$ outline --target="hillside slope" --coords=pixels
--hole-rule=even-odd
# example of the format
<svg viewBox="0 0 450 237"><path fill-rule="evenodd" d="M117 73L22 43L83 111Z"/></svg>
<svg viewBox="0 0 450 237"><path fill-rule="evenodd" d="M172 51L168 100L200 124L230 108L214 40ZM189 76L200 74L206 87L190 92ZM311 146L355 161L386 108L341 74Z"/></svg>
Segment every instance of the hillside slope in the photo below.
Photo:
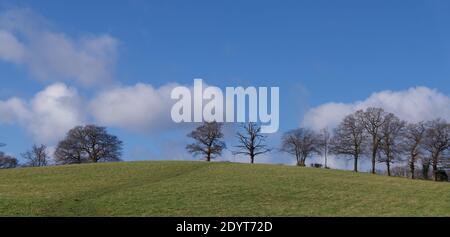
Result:
<svg viewBox="0 0 450 237"><path fill-rule="evenodd" d="M39 168L28 168L9 170L0 170L0 216L450 216L450 184L385 177L368 174L359 174L347 171L330 170L273 165L259 165L174 161L151 161L147 162L131 162L77 165Z"/></svg>

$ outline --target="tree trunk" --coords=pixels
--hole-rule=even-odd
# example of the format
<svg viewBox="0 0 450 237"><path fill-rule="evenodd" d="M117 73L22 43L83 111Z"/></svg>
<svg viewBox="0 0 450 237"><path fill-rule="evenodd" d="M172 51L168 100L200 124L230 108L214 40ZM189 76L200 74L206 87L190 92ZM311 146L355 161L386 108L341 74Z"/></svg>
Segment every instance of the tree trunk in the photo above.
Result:
<svg viewBox="0 0 450 237"><path fill-rule="evenodd" d="M414 158L411 158L410 165L411 178L414 179L415 179L415 169Z"/></svg>
<svg viewBox="0 0 450 237"><path fill-rule="evenodd" d="M434 181L437 181L437 175L436 177L437 167L437 158L435 159L433 159L432 166L433 171L433 175Z"/></svg>
<svg viewBox="0 0 450 237"><path fill-rule="evenodd" d="M425 161L422 165L422 172L424 179L428 180L429 178L429 168L430 164L429 161Z"/></svg>
<svg viewBox="0 0 450 237"><path fill-rule="evenodd" d="M377 157L377 140L376 136L372 136L372 174L375 174L375 168Z"/></svg>
<svg viewBox="0 0 450 237"><path fill-rule="evenodd" d="M376 142L376 138L373 138L372 156L372 169L371 173L373 174L377 173L375 172L376 160L376 155L377 151Z"/></svg>
<svg viewBox="0 0 450 237"><path fill-rule="evenodd" d="M354 172L358 172L358 156L355 156L354 159Z"/></svg>
<svg viewBox="0 0 450 237"><path fill-rule="evenodd" d="M251 164L255 163L254 162L254 155L251 155L250 160L251 158Z"/></svg>
<svg viewBox="0 0 450 237"><path fill-rule="evenodd" d="M302 154L300 165L300 166L304 167L305 166L306 156L305 158Z"/></svg>
<svg viewBox="0 0 450 237"><path fill-rule="evenodd" d="M386 162L387 168L388 177L389 176L391 176L390 166L390 162L388 161Z"/></svg>

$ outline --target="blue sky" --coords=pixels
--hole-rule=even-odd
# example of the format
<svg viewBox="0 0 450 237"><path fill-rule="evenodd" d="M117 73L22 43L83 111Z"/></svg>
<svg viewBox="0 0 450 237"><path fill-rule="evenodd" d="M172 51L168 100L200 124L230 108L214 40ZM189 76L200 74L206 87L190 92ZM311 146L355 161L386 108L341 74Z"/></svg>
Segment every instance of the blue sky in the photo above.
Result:
<svg viewBox="0 0 450 237"><path fill-rule="evenodd" d="M395 109L408 107L405 101L389 104L393 97L418 98L415 92L432 101L447 101L450 90L450 4L446 1L237 1L146 1L142 0L122 1L10 1L0 0L0 14L17 9L33 12L25 17L34 22L36 18L45 22L37 26L62 36L70 42L77 42L81 39L107 36L115 43L104 43L104 50L113 49L114 62L108 64L108 80L118 87L133 87L139 82L157 89L169 83L191 85L194 78L203 78L208 84L220 86L280 86L280 132L299 126L307 112L329 102L342 102L350 106L361 101L367 104L380 103L387 108ZM0 57L0 76L2 84L0 91L0 101L7 101L14 97L20 98L26 104L47 87L59 82L75 90L82 100L92 100L97 94L111 89L100 85L88 86L82 83L72 74L54 73L57 69L48 70L45 79L29 68L49 66L32 61L4 59ZM128 129L123 126L108 126L112 132L118 135L125 143L125 159L141 159L174 156L166 151L173 145L184 146L187 140L179 138L185 131L170 130L141 132L146 129ZM0 141L9 144L3 150L16 155L28 148L36 140L25 125L14 121L5 122L0 119ZM11 30L20 42L32 42L37 33L24 37ZM392 91L391 97L380 94L368 102L372 93ZM94 121L91 115L86 115L85 121ZM420 85L424 90L413 90ZM446 118L446 111L439 116ZM108 60L108 55L100 60ZM278 144L274 137L273 145Z"/></svg>

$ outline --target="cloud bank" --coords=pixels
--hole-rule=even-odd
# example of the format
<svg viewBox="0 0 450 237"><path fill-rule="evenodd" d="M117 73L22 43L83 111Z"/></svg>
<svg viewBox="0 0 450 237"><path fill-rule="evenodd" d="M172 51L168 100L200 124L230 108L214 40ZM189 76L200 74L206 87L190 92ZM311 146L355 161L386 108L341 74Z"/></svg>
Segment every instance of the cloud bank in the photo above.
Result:
<svg viewBox="0 0 450 237"><path fill-rule="evenodd" d="M173 101L170 98L171 89L177 85L173 84L167 84L160 87L156 88L149 84L139 83L133 86L129 86L119 87L99 93L89 104L89 110L97 122L109 126L114 126L134 131L144 131L149 132L166 128L172 124L170 113L171 106Z"/></svg>
<svg viewBox="0 0 450 237"><path fill-rule="evenodd" d="M380 107L389 112L395 113L401 119L411 122L416 122L438 118L450 120L450 97L439 92L439 91L425 87L415 87L402 91L390 91L388 90L374 93L366 99L361 101L357 101L353 103L341 103L331 102L318 106L307 111L301 124L301 126L309 127L317 130L326 127L332 128L336 127L345 116L358 110L370 107Z"/></svg>

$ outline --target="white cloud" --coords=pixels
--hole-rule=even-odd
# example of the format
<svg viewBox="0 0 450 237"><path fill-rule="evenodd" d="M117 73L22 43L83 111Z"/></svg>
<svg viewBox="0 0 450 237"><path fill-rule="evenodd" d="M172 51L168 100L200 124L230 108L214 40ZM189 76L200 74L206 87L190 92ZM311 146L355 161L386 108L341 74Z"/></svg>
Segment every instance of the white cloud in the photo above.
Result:
<svg viewBox="0 0 450 237"><path fill-rule="evenodd" d="M97 35L83 36L79 38L72 38L65 34L51 29L50 24L44 19L30 10L26 9L16 9L0 13L0 59L12 63L23 65L28 68L32 75L42 80L74 80L83 85L93 85L112 80L112 70L116 60L117 40L109 35Z"/></svg>
<svg viewBox="0 0 450 237"><path fill-rule="evenodd" d="M319 130L327 126L331 128L337 126L342 119L347 115L351 113L355 110L352 104L337 103L331 102L333 103L328 103L309 110L305 114L302 124L302 126L310 127L314 129Z"/></svg>
<svg viewBox="0 0 450 237"><path fill-rule="evenodd" d="M49 86L42 91L36 94L31 100L27 102L21 99L14 98L4 101L0 101L0 122L5 123L17 123L25 128L32 137L35 142L44 143L54 143L63 137L67 131L73 127L82 123L84 119L84 115L82 103L82 99L74 88L70 88L60 82Z"/></svg>
<svg viewBox="0 0 450 237"><path fill-rule="evenodd" d="M5 101L0 101L0 123L11 124L13 124L17 119L29 117L29 112L27 107L23 100L22 100L18 98L12 98Z"/></svg>
<svg viewBox="0 0 450 237"><path fill-rule="evenodd" d="M430 120L436 118L442 118L450 120L450 98L434 89L423 87L414 87L407 90L401 91L382 91L373 94L363 101L359 101L352 103L329 103L310 109L305 115L301 125L315 129L319 129L327 126L332 128L336 126L345 116L357 110L372 107L380 107L389 112L395 113L400 118L410 122L417 122L425 120Z"/></svg>
<svg viewBox="0 0 450 237"><path fill-rule="evenodd" d="M65 84L58 83L50 86L36 95L31 102L31 113L34 118L27 118L30 122L27 126L29 131L31 131L32 135L39 140L48 141L54 141L54 139L60 138L70 129L79 124L83 121L82 100L74 88L68 88Z"/></svg>
<svg viewBox="0 0 450 237"><path fill-rule="evenodd" d="M120 87L101 92L97 97L92 100L89 107L92 114L98 123L110 126L115 126L136 131L147 132L165 128L173 123L170 117L170 110L173 102L170 98L170 91L176 85L172 84L168 84L156 89L152 85L139 83L133 86Z"/></svg>

